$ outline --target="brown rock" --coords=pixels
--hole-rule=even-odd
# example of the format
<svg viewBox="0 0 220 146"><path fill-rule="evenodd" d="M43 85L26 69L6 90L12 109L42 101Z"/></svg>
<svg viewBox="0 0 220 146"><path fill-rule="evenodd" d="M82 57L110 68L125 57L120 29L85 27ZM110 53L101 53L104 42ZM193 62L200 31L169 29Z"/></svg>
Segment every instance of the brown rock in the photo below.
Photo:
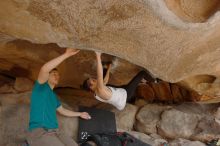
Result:
<svg viewBox="0 0 220 146"><path fill-rule="evenodd" d="M23 92L32 90L33 86L33 82L30 80L26 78L20 77L18 77L18 79L17 77L14 85L14 89L19 92Z"/></svg>
<svg viewBox="0 0 220 146"><path fill-rule="evenodd" d="M150 85L146 84L142 84L137 87L137 91L136 96L140 98L142 98L147 101L151 102L155 99L155 95L154 91L151 87Z"/></svg>
<svg viewBox="0 0 220 146"><path fill-rule="evenodd" d="M0 87L0 94L11 93L16 93L16 91L13 87L13 86L9 84L5 84L1 86Z"/></svg>
<svg viewBox="0 0 220 146"><path fill-rule="evenodd" d="M145 100L143 99L138 99L135 101L135 105L140 108L141 107L145 106L145 105L149 103Z"/></svg>
<svg viewBox="0 0 220 146"><path fill-rule="evenodd" d="M176 102L180 102L184 101L184 97L182 96L180 87L178 85L174 84L170 84L170 86L172 94L173 100Z"/></svg>
<svg viewBox="0 0 220 146"><path fill-rule="evenodd" d="M0 73L0 86L4 85L5 84L13 84L14 83L14 79L6 76L5 75L1 75Z"/></svg>
<svg viewBox="0 0 220 146"><path fill-rule="evenodd" d="M61 100L61 101L65 103L71 107L81 106L85 106L90 107L95 106L100 102L98 101L94 98L92 93L84 91L85 90L71 88L65 87L67 88L59 88L55 89L55 91L59 96Z"/></svg>
<svg viewBox="0 0 220 146"><path fill-rule="evenodd" d="M154 91L156 99L160 100L161 101L167 101L172 100L172 96L170 86L170 84L166 82L163 81L158 84L156 84L152 83L152 87Z"/></svg>

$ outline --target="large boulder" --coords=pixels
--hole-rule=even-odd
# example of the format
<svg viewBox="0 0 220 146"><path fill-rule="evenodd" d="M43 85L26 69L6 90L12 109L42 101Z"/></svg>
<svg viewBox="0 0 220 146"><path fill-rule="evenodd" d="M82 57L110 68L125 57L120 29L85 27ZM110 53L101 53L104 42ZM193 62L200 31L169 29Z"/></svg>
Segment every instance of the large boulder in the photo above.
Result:
<svg viewBox="0 0 220 146"><path fill-rule="evenodd" d="M135 129L140 132L147 133L145 134L157 133L157 127L158 123L160 120L161 115L163 111L169 108L170 107L164 106L162 106L154 104L148 104L141 108L140 110L136 116L137 121L136 121L135 125Z"/></svg>
<svg viewBox="0 0 220 146"><path fill-rule="evenodd" d="M112 111L115 113L116 121L117 129L122 129L126 131L130 131L134 129L133 128L135 122L135 118L138 108L135 106L130 104L126 104L125 108L121 111L115 110Z"/></svg>
<svg viewBox="0 0 220 146"><path fill-rule="evenodd" d="M161 120L158 129L159 127L159 134L169 138L179 138L177 137L184 138L189 138L194 132L198 123L201 118L199 115L191 113L185 113L181 111L174 109L169 109L171 110L164 111L161 116Z"/></svg>
<svg viewBox="0 0 220 146"><path fill-rule="evenodd" d="M210 141L214 139L219 139L220 137L220 125L215 121L214 117L209 114L210 115L207 115L200 120L193 135L192 134L191 139L197 140L200 141Z"/></svg>

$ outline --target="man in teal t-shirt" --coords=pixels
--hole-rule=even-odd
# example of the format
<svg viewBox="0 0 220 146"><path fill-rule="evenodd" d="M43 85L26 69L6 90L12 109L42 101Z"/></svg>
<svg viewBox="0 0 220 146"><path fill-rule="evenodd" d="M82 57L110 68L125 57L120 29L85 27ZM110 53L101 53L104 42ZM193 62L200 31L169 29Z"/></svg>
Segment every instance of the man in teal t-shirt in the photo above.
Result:
<svg viewBox="0 0 220 146"><path fill-rule="evenodd" d="M30 114L29 129L30 133L27 139L29 146L65 146L63 145L71 146L77 146L76 142L72 139L62 135L57 131L58 127L58 123L57 119L56 112L57 111L62 115L69 117L80 117L84 119L89 119L91 118L89 114L85 112L74 112L64 108L61 104L57 96L53 91L54 87L58 84L59 80L59 74L56 68L60 63L71 56L78 54L79 50L68 48L65 53L43 65L39 73L38 78L36 81L32 91L31 100Z"/></svg>

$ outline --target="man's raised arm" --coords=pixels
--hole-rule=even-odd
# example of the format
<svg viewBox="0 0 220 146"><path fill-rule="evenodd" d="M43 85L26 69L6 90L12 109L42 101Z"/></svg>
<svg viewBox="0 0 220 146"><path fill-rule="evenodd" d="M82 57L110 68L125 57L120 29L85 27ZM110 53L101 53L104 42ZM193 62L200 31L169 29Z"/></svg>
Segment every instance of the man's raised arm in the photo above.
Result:
<svg viewBox="0 0 220 146"><path fill-rule="evenodd" d="M78 53L80 50L69 48L67 48L65 52L66 53L64 53L56 58L53 59L48 62L41 67L38 77L38 82L41 84L45 83L48 80L49 74L50 71L55 68L63 61L71 56L72 56Z"/></svg>

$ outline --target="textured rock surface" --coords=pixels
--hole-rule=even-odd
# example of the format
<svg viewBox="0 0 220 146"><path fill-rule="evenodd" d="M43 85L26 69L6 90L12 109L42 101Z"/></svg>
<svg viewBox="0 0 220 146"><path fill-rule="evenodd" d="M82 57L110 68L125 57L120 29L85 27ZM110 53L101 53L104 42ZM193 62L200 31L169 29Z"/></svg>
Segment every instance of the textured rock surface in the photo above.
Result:
<svg viewBox="0 0 220 146"><path fill-rule="evenodd" d="M219 64L220 44L219 40L220 34L219 28L220 22L220 16L218 10L219 0L210 1L206 0L202 0L198 2L195 0L190 1L184 0L168 0L164 1L158 0L142 0L138 1L132 0L124 0L120 1L114 0L79 0L75 1L67 0L26 0L24 1L10 0L0 2L1 9L0 12L0 66L2 70L8 74L28 76L35 78L39 68L45 61L59 55L62 49L58 47L76 47L80 49L91 50L98 50L122 58L147 69L156 76L166 81L173 82L183 81L188 78L200 78L201 75L206 75L218 78L220 68ZM218 84L201 79L201 82L191 85L190 81L186 86L201 93L217 97L219 95ZM73 58L62 66L62 72L68 73L72 73L75 68L69 69L68 65L76 64L77 69L87 73L91 68L83 69L87 66L77 66L80 64L88 61L86 55L84 60L81 59L74 62ZM66 86L72 85L76 80L85 78L82 75L76 79L77 72L70 77L63 79ZM32 44L17 40L26 40L35 44ZM129 78L123 81L119 81L121 84L127 82ZM120 74L129 70L119 70ZM185 21L196 22L204 22L202 23L190 23ZM133 74L137 73L133 70Z"/></svg>
<svg viewBox="0 0 220 146"><path fill-rule="evenodd" d="M205 0L190 0L192 1L184 0L165 0L166 3L169 9L171 10L178 16L182 19L186 21L193 22L203 22L207 20L210 17L217 11L219 10L220 6L220 4L218 0L211 0L213 1Z"/></svg>
<svg viewBox="0 0 220 146"><path fill-rule="evenodd" d="M153 113L164 113L171 112L166 108L161 112L161 108L166 106L159 105L153 104L149 104L140 109L140 113L136 114L137 107L131 105L127 105L126 109L122 112L118 113L118 110L113 110L116 114L116 119L123 124L117 127L122 127L121 131L131 130L134 117L135 113L137 118L134 122L140 121L140 119L144 119L148 122L152 121L153 124L156 120L158 121L156 127L159 127L159 123L164 122L164 118L165 119L169 120L169 124L164 125L164 129L168 131L176 132L175 128L179 130L174 139L180 137L182 138L186 135L179 135L184 132L182 129L191 127L190 131L192 130L193 135L189 138L196 141L181 140L177 140L173 142L170 142L167 136L169 135L160 135L156 132L148 135L140 132L143 131L128 131L129 133L153 146L157 146L163 143L170 143L186 145L194 144L201 144L199 141L207 142L213 138L220 138L218 129L217 129L219 125L215 125L214 117L219 106L219 104L208 105L204 105L194 104L185 103L178 106L169 106L169 108L172 108L172 117L168 114L162 114L162 116L153 116ZM29 110L30 98L31 92L24 92L22 93L0 94L0 137L0 145L15 146L21 143L25 138L28 126ZM72 89L65 89L65 92L61 92L59 89L59 94L64 102L63 106L70 109L77 110L78 105L85 105L90 101L84 99L79 102L81 97L76 95L72 94ZM77 135L78 123L78 118L69 118L61 116L58 116L60 130L72 138L76 139ZM191 116L199 113L203 118L197 122L196 128L192 128L191 122L186 122L189 121L187 117L190 117L192 122L194 118ZM94 104L92 101L93 104L87 105L90 106L97 107L101 104ZM107 109L110 108L103 104L102 108ZM153 130L149 127L146 127L150 130ZM70 105L65 105L66 102ZM132 111L130 113L127 111Z"/></svg>
<svg viewBox="0 0 220 146"><path fill-rule="evenodd" d="M164 110L168 108L169 107L164 106L154 105L148 104L150 105L145 105L138 113L136 117L137 121L135 127L136 130L147 134L156 133L157 133L157 127L158 123L160 120L161 114Z"/></svg>
<svg viewBox="0 0 220 146"><path fill-rule="evenodd" d="M61 74L61 81L58 87L69 87L74 93L65 88L65 94L62 90L60 95L63 95L63 100L73 107L77 107L77 105L85 105L103 108L113 109L113 107L100 103L93 99L91 94L79 91L80 85L85 78L95 75L95 65L93 52L85 50L97 50L118 57L118 59L108 55L102 56L105 61L113 60L114 64L114 68L111 74L110 84L120 85L128 82L142 67L149 70L154 76L160 78L165 81L162 86L152 86L153 91L147 87L151 92L143 94L149 96L145 99L153 100L152 95L159 97L158 99L164 100L171 97L178 101L186 97L194 97L195 95L190 95L179 87L178 84L189 90L193 90L203 96L198 98L206 103L216 102L220 102L220 64L219 66L220 58L220 30L219 32L220 23L219 0L125 0L25 0L21 1L17 0L0 0L0 92L5 94L0 97L0 142L6 141L3 145L11 140L13 146L22 139L23 133L19 134L26 126L23 121L27 120L28 114L28 106L20 106L18 105L29 104L28 96L30 96L30 92L18 94L6 94L7 93L16 93L14 82L16 78L26 77L32 80L36 79L39 70L42 65L49 60L61 54L66 47L74 47L84 50L75 56L67 60L58 67ZM162 134L168 137L190 137L196 140L207 140L208 137L214 137L219 135L218 131L210 130L211 129L218 129L219 123L219 116L203 112L202 116L209 114L212 120L205 118L200 121L196 115L201 112L201 108L195 108L184 105L163 113L162 118L158 117L152 118L153 121L161 121L160 127ZM72 129L68 134L74 137L74 129L73 124L68 124L70 121L66 118L64 129ZM145 102L139 102L140 107L146 104ZM157 131L148 128L144 131ZM174 86L167 82L178 83ZM19 121L14 125L10 124L17 120ZM176 129L173 129L173 123Z"/></svg>
<svg viewBox="0 0 220 146"><path fill-rule="evenodd" d="M145 100L149 102L158 101L168 102L173 103L180 103L185 101L192 102L200 101L202 97L202 96L197 93L194 91L188 90L180 86L180 85L168 83L163 81L164 82L156 83L158 84L154 83L142 84L138 86L136 96Z"/></svg>
<svg viewBox="0 0 220 146"><path fill-rule="evenodd" d="M218 124L219 123L220 126L220 107L219 107L215 114L215 120Z"/></svg>
<svg viewBox="0 0 220 146"><path fill-rule="evenodd" d="M220 137L220 124L216 122L215 121L214 116L206 115L208 116L206 116L202 119L201 119L197 125L194 135L191 136L191 138L196 140L203 141L210 141L214 139L219 139Z"/></svg>
<svg viewBox="0 0 220 146"><path fill-rule="evenodd" d="M189 138L194 132L196 128L198 121L200 120L199 115L184 113L180 111L173 109L167 111L166 112L165 110L161 116L161 119L159 127L159 132L160 134L170 138L179 137L185 138ZM176 118L173 118L174 117Z"/></svg>
<svg viewBox="0 0 220 146"><path fill-rule="evenodd" d="M117 129L122 129L126 131L130 131L134 129L133 128L136 118L135 118L138 108L136 106L129 104L128 103L123 111L114 110L113 112L115 113L116 117L116 121Z"/></svg>
<svg viewBox="0 0 220 146"><path fill-rule="evenodd" d="M170 146L205 146L207 145L203 143L198 141L191 141L184 139L178 138L180 139L175 140L170 143L169 142Z"/></svg>
<svg viewBox="0 0 220 146"><path fill-rule="evenodd" d="M30 80L26 78L24 78L18 77L20 78L16 78L14 86L14 89L20 92L28 91L32 90L33 86L33 82Z"/></svg>

